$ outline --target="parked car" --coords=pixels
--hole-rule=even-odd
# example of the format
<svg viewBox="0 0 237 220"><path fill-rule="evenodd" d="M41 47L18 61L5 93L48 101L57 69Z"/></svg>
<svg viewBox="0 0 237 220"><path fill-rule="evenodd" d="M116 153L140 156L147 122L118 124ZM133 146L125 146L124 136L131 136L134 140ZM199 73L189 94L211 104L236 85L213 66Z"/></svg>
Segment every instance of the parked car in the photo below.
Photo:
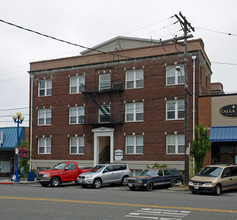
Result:
<svg viewBox="0 0 237 220"><path fill-rule="evenodd" d="M211 192L217 195L220 195L222 191L227 190L233 189L237 189L237 165L209 165L203 169L195 176L189 181L188 186L192 193L203 192Z"/></svg>
<svg viewBox="0 0 237 220"><path fill-rule="evenodd" d="M97 189L101 187L104 184L112 184L117 183L122 184L125 178L131 176L132 174L131 170L129 169L127 164L99 164L94 167L88 172L79 175L77 180L78 184L84 187L88 186L92 186Z"/></svg>
<svg viewBox="0 0 237 220"><path fill-rule="evenodd" d="M177 182L182 182L183 177L182 176L182 175L177 169L173 168L149 168L151 169L146 169L144 170L137 176L127 178L124 180L124 184L128 186L130 190L134 190L137 188L143 188L149 191L150 191L156 186L166 185L170 185L171 187L175 186Z"/></svg>
<svg viewBox="0 0 237 220"><path fill-rule="evenodd" d="M68 162L62 162L58 164L55 166L50 170L41 171L37 173L36 181L39 183L43 186L48 186L49 184L52 186L58 186L62 184L64 182L68 182L75 181L77 184L77 178L79 174L89 171L92 168L79 167L76 161L70 161Z"/></svg>

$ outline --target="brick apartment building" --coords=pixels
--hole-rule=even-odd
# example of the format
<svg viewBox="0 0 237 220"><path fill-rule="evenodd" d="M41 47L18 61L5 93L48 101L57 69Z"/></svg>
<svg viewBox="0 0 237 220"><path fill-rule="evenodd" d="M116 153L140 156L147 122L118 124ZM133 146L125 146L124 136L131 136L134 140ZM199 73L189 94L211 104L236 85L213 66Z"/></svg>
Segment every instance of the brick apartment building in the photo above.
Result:
<svg viewBox="0 0 237 220"><path fill-rule="evenodd" d="M183 42L162 42L154 41L151 45L150 40L124 37L117 37L88 50L84 51L78 56L35 62L30 63L31 91L30 92L31 121L30 125L32 129L31 136L34 157L32 161L32 167L39 169L50 167L60 161L75 160L81 165L92 165L105 162L121 162L128 163L132 169L140 169L155 163L166 164L180 169L184 169L184 110L184 53ZM200 39L188 40L188 90L194 96L189 96L189 139L192 144L193 132L193 125L198 121L198 96L210 94L211 90L210 77L212 73L209 60L204 49L204 42ZM177 64L182 68L180 73L176 69Z"/></svg>

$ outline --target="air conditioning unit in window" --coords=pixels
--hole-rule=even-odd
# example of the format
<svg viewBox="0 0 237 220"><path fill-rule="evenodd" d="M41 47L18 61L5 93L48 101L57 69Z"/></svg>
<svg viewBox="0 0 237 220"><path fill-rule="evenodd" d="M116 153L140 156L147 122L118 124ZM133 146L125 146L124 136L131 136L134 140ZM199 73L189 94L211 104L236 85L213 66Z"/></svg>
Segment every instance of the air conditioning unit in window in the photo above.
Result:
<svg viewBox="0 0 237 220"><path fill-rule="evenodd" d="M122 81L118 82L114 82L113 85L113 89L116 90L124 90L124 82L120 82Z"/></svg>

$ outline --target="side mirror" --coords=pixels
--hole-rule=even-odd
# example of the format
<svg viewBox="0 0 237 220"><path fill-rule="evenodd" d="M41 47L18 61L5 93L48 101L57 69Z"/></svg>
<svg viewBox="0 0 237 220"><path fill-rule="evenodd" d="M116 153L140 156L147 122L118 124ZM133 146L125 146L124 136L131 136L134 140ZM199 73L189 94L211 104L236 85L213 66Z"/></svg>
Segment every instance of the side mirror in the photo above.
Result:
<svg viewBox="0 0 237 220"><path fill-rule="evenodd" d="M66 166L64 170L66 171L69 170L68 166L67 168Z"/></svg>

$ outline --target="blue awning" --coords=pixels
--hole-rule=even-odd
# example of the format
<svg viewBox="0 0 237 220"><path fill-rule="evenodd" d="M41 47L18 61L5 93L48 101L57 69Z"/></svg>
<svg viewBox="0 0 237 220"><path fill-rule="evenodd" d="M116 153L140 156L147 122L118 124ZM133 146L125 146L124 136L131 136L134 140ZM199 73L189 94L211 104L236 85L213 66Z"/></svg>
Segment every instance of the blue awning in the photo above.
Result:
<svg viewBox="0 0 237 220"><path fill-rule="evenodd" d="M237 126L220 126L216 127L211 127L210 134L210 141L215 142L230 142L237 141Z"/></svg>

